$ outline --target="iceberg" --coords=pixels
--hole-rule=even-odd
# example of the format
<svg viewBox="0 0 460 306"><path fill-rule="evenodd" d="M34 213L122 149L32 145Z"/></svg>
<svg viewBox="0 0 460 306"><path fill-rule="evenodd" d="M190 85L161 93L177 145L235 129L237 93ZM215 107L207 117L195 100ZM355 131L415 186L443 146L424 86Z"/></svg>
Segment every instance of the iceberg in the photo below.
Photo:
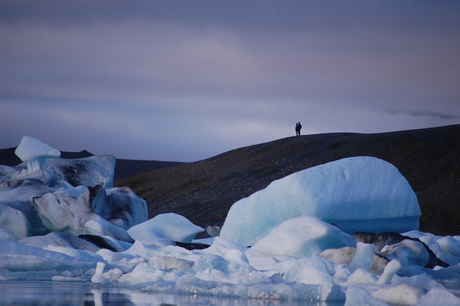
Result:
<svg viewBox="0 0 460 306"><path fill-rule="evenodd" d="M401 174L396 167L385 161L372 157L354 157L343 159L300 171L273 182L265 188L233 204L229 211L220 235L237 243L248 246L252 245L265 236L276 226L289 219L307 214L316 216L328 223L333 223L345 232L350 233L360 231L377 233L382 232L403 232L413 230L418 230L421 213L416 195L407 181Z"/></svg>
<svg viewBox="0 0 460 306"><path fill-rule="evenodd" d="M0 178L0 227L6 230L17 239L38 235L45 235L51 232L68 232L78 235L96 235L105 236L124 241L132 241L131 237L126 233L127 229L148 219L148 214L146 202L138 197L127 187L113 188L115 158L110 155L93 156L79 159L67 159L59 158L61 152L42 142L29 136L24 136L15 152L23 162L16 167L1 167Z"/></svg>
<svg viewBox="0 0 460 306"><path fill-rule="evenodd" d="M81 185L93 187L99 185L106 189L113 188L114 170L116 162L114 155L105 155L93 156L77 159L68 159L60 158L61 152L38 140L29 136L24 136L14 153L24 162L16 167L8 167L4 166L0 167L0 181L14 181L26 179L37 179L48 186L59 187L70 185L74 187Z"/></svg>

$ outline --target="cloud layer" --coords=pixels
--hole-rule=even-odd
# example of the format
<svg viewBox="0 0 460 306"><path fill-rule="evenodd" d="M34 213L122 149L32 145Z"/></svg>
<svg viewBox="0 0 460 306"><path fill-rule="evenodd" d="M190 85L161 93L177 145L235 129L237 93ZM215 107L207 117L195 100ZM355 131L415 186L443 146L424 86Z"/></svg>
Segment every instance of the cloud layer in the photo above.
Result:
<svg viewBox="0 0 460 306"><path fill-rule="evenodd" d="M460 4L455 1L427 2L349 1L339 4L326 1L248 1L237 5L227 1L143 1L130 2L58 1L3 1L0 5L0 56L2 63L0 70L0 129L9 131L0 137L0 147L16 146L24 134L36 137L61 150L89 150L96 154L111 153L120 158L130 158L189 161L205 158L234 148L294 135L294 122L302 121L305 133L342 132L376 132L427 127L460 123L460 19Z"/></svg>

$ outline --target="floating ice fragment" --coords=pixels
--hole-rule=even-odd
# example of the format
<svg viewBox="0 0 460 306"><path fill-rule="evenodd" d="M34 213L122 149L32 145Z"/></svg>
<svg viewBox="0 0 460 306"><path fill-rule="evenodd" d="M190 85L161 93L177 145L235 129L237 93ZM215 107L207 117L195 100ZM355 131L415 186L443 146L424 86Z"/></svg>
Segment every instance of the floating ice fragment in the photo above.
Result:
<svg viewBox="0 0 460 306"><path fill-rule="evenodd" d="M275 227L269 234L261 239L252 246L246 253L250 255L252 254L277 255L286 255L300 257L310 257L318 254L327 249L335 248L339 248L347 246L355 246L356 242L353 237L343 232L338 228L332 225L326 223L317 217L309 215L304 215L299 217L288 220Z"/></svg>
<svg viewBox="0 0 460 306"><path fill-rule="evenodd" d="M369 269L372 267L374 260L374 254L375 246L372 244L366 244L358 241L357 245L357 249L352 261L349 266L350 271L354 271L359 268L365 269Z"/></svg>
<svg viewBox="0 0 460 306"><path fill-rule="evenodd" d="M11 242L15 242L17 241L15 237L10 233L4 229L2 228L0 228L0 240L11 241Z"/></svg>
<svg viewBox="0 0 460 306"><path fill-rule="evenodd" d="M394 286L383 286L373 287L372 295L385 302L389 304L408 305L417 305L420 299L425 293L423 289L421 288L406 284Z"/></svg>
<svg viewBox="0 0 460 306"><path fill-rule="evenodd" d="M32 231L32 227L26 216L20 211L4 203L0 203L0 228L5 230L12 235L17 239L21 239L26 237L30 235Z"/></svg>
<svg viewBox="0 0 460 306"><path fill-rule="evenodd" d="M168 213L164 214L160 214L147 221L132 227L128 230L128 234L136 240L142 240L146 241L159 238L167 238L173 241L188 243L190 243L198 233L205 231L203 228L195 225L183 216L173 213Z"/></svg>
<svg viewBox="0 0 460 306"><path fill-rule="evenodd" d="M379 278L377 282L377 284L381 285L386 284L391 284L391 281L394 275L400 270L402 266L401 262L395 259L394 259L387 264L382 274Z"/></svg>
<svg viewBox="0 0 460 306"><path fill-rule="evenodd" d="M105 266L106 266L105 263L101 262L98 262L97 265L95 272L95 273L91 279L92 282L95 283L107 284L111 283L111 280L104 277L103 275Z"/></svg>
<svg viewBox="0 0 460 306"><path fill-rule="evenodd" d="M378 306L387 306L388 304L377 298L362 288L357 286L351 286L347 289L346 293L346 297L345 306L367 305Z"/></svg>
<svg viewBox="0 0 460 306"><path fill-rule="evenodd" d="M403 265L416 264L414 265L424 266L428 263L429 255L427 251L421 242L406 239L398 243L385 248L383 253L390 259L398 259Z"/></svg>
<svg viewBox="0 0 460 306"><path fill-rule="evenodd" d="M444 289L440 288L434 288L429 291L426 295L420 298L420 303L417 305L422 306L440 306L438 305L447 306L456 306L460 305L460 298L456 296L450 292Z"/></svg>

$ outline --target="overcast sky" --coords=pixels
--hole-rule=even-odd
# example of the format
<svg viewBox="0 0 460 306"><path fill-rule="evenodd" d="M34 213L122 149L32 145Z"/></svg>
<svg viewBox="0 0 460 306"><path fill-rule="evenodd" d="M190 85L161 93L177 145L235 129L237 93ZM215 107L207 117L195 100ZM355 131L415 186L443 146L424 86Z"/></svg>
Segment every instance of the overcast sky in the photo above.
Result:
<svg viewBox="0 0 460 306"><path fill-rule="evenodd" d="M0 148L16 147L24 134L35 137L62 151L79 151L85 149L95 154L112 154L119 158L156 160L194 161L210 157L236 148L295 135L294 126L297 121L303 122L302 134L337 132L371 133L460 124L460 1L349 1L226 1L222 0L196 1L85 1L34 1L0 0Z"/></svg>

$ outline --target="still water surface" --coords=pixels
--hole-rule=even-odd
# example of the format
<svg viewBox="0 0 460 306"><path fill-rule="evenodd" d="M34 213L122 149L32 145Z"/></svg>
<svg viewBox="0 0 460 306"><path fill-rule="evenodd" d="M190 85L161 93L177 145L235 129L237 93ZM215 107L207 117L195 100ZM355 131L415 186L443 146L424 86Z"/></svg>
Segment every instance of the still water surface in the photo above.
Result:
<svg viewBox="0 0 460 306"><path fill-rule="evenodd" d="M156 305L160 306L187 305L207 305L232 306L236 305L253 306L285 306L289 305L298 306L302 305L313 306L336 306L343 305L343 303L311 303L305 302L251 299L243 299L207 296L187 295L177 295L169 293L165 293L143 292L139 291L107 286L94 286L90 283L74 282L27 281L0 281L0 305Z"/></svg>

